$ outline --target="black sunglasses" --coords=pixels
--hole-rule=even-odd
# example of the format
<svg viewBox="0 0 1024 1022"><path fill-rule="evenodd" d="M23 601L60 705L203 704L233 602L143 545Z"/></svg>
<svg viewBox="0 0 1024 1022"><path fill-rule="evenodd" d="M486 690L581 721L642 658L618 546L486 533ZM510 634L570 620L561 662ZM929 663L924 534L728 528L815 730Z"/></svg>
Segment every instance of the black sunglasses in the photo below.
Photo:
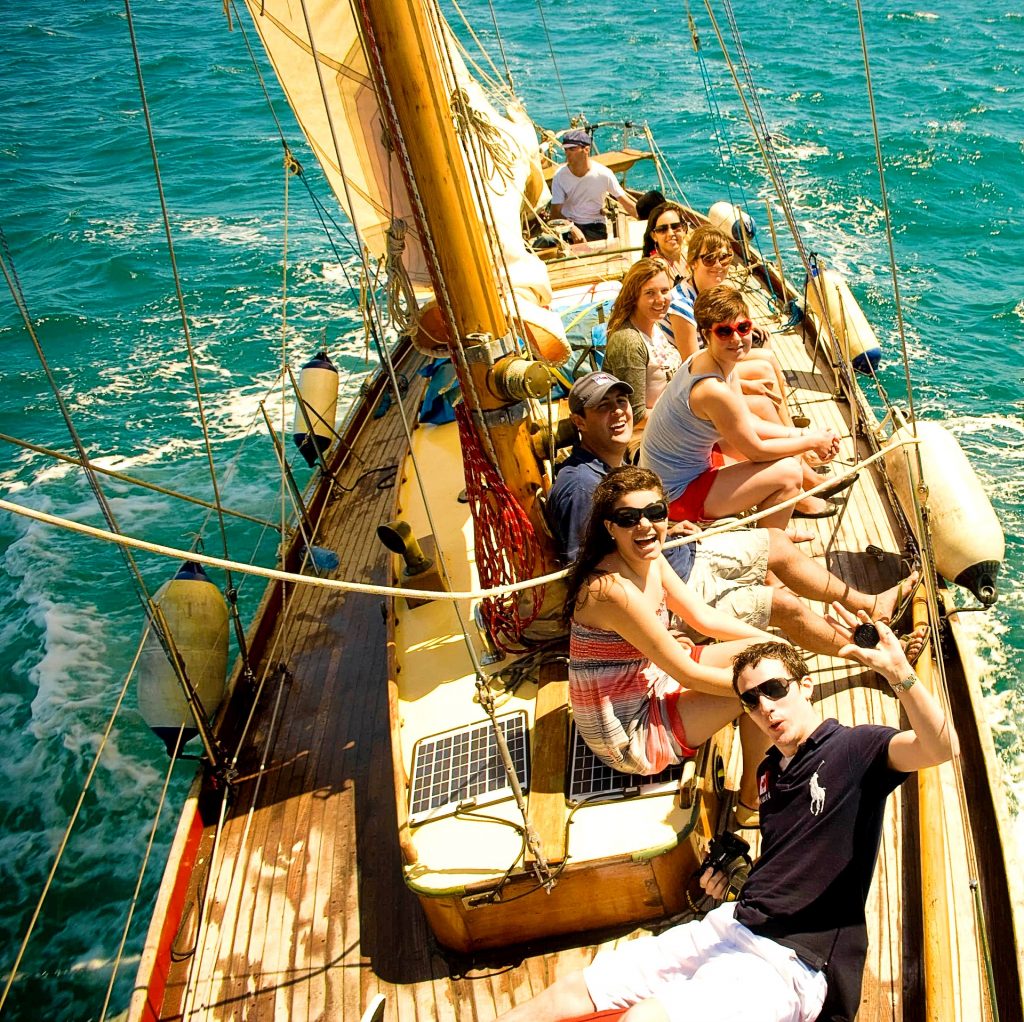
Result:
<svg viewBox="0 0 1024 1022"><path fill-rule="evenodd" d="M633 528L638 525L641 520L645 518L651 523L661 522L668 518L668 507L664 501L659 501L642 508L623 507L615 509L609 513L608 520L622 528Z"/></svg>
<svg viewBox="0 0 1024 1022"><path fill-rule="evenodd" d="M681 231L685 229L683 223L680 221L662 225L653 228L651 233L659 234L663 234L669 231Z"/></svg>
<svg viewBox="0 0 1024 1022"><path fill-rule="evenodd" d="M800 681L800 678L793 677L784 679L770 679L739 694L740 701L747 712L751 712L759 708L761 696L763 696L771 701L777 701L785 697L793 683Z"/></svg>

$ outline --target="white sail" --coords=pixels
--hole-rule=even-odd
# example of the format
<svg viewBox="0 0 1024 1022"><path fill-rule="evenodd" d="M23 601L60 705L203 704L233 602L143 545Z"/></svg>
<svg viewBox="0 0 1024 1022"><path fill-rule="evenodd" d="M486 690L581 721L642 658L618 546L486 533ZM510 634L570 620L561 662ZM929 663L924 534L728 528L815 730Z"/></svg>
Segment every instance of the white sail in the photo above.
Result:
<svg viewBox="0 0 1024 1022"><path fill-rule="evenodd" d="M368 60L350 5L336 0L306 0L304 5L284 0L247 0L248 8L290 104L332 188L371 253L379 259L387 254L387 232L394 219L404 220L407 229L403 262L412 282L420 287L430 283L412 204L399 163L387 147L388 132L371 79ZM486 202L480 226L495 242L495 260L499 289L508 304L528 325L564 336L558 317L546 309L552 294L545 265L527 248L522 235L521 213L524 203L533 210L547 202L535 130L522 108L510 103L507 117L498 113L457 54L453 38L448 34L442 68L449 66L452 90L462 89L471 116L466 130L471 137L470 178L481 184L476 199L478 214ZM320 75L312 74L315 51Z"/></svg>

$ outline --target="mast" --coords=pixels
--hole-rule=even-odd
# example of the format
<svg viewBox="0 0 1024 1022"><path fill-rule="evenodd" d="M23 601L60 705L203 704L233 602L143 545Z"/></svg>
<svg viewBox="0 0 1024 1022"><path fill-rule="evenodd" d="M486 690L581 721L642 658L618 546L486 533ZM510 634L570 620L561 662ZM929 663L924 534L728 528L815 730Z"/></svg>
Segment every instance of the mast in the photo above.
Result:
<svg viewBox="0 0 1024 1022"><path fill-rule="evenodd" d="M553 553L542 526L536 497L541 487L540 470L528 437L526 416L501 412L513 404L489 388L489 359L476 357L486 334L498 339L509 334L510 325L497 288L494 265L484 235L460 143L453 124L452 103L438 63L434 36L421 0L364 0L357 14L363 20L369 64L387 92L397 129L394 144L404 150L410 180L406 181L423 236L436 294L442 313L450 309L451 346L462 344L501 475L510 491L530 517L546 561L553 564Z"/></svg>

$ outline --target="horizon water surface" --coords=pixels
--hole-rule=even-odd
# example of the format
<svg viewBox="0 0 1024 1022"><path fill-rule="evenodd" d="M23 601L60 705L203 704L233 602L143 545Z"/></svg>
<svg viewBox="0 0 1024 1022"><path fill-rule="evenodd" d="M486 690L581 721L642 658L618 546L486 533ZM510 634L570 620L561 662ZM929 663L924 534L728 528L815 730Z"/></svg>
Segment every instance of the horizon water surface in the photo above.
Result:
<svg viewBox="0 0 1024 1022"><path fill-rule="evenodd" d="M1024 648L1024 219L1020 195L1024 154L1024 15L1007 1L942 0L899 7L868 3L865 16L918 414L943 420L959 437L1002 520L1008 543L999 604L991 614L971 616L988 674L986 704L1015 812L1024 787L1022 652ZM88 451L106 465L203 498L210 489L123 7L29 0L0 14L5 39L0 114L0 226L41 343ZM342 370L349 399L372 368L347 274L355 262L350 233L334 252L301 183L288 184L286 322L281 299L285 182L280 143L239 32L229 32L219 1L134 6L133 11L174 241L222 492L228 506L273 519L280 501L274 457L259 406L279 422L283 400L275 382L283 344L295 366L326 341ZM143 618L117 549L22 519L0 514L0 975L5 981L139 641ZM779 0L769 17L755 4L735 5L745 49L806 243L843 272L885 344L883 381L895 398L904 393L855 6L843 0L806 4ZM647 119L693 206L705 209L724 195L714 126L680 3L656 3L637 16L606 0L564 0L544 6L559 62L560 89L534 3L494 0L517 91L535 120L557 130L580 111L592 122ZM3 1018L98 1019L167 766L164 750L142 723L129 690L8 1002ZM14 303L5 292L0 319L4 361L0 432L66 451L71 446ZM99 525L95 502L79 471L0 442L0 490L5 498ZM151 492L104 482L122 530L185 549L201 531L208 552L220 553L220 536L203 511ZM731 143L726 155L731 195L744 198L766 238L763 174L702 9L696 13L717 105ZM194 767L176 766L108 1012L125 1011L160 872ZM273 563L275 533L236 521L228 528L231 556ZM288 140L322 202L334 205L271 75L268 85ZM162 559L140 554L142 575L153 589L174 570ZM487 2L462 4L483 40L494 39ZM243 616L252 614L263 586L251 578L239 586ZM629 184L651 187L652 172L639 166Z"/></svg>

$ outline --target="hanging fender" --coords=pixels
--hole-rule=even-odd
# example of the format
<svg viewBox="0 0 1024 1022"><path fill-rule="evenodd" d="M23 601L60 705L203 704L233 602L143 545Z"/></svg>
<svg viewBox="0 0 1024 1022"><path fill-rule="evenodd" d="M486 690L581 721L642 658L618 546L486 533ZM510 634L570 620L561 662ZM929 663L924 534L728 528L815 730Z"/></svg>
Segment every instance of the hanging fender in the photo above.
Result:
<svg viewBox="0 0 1024 1022"><path fill-rule="evenodd" d="M937 570L943 577L967 588L987 607L998 598L997 579L1005 551L1003 531L987 496L967 458L954 436L938 423L919 420L917 427L921 463L928 494L931 530ZM919 479L918 462L910 444L889 451L885 457L885 466L902 508L911 522L915 520L913 498ZM913 436L910 426L902 426L892 439L906 439Z"/></svg>
<svg viewBox="0 0 1024 1022"><path fill-rule="evenodd" d="M196 562L186 562L175 576L160 587L153 599L162 612L174 644L184 663L188 678L208 717L214 713L225 695L229 629L227 604L219 589ZM147 632L139 660L137 697L140 713L148 725L165 743L171 755L178 740L179 729L184 729L182 744L199 733L177 676L159 639L148 624Z"/></svg>

